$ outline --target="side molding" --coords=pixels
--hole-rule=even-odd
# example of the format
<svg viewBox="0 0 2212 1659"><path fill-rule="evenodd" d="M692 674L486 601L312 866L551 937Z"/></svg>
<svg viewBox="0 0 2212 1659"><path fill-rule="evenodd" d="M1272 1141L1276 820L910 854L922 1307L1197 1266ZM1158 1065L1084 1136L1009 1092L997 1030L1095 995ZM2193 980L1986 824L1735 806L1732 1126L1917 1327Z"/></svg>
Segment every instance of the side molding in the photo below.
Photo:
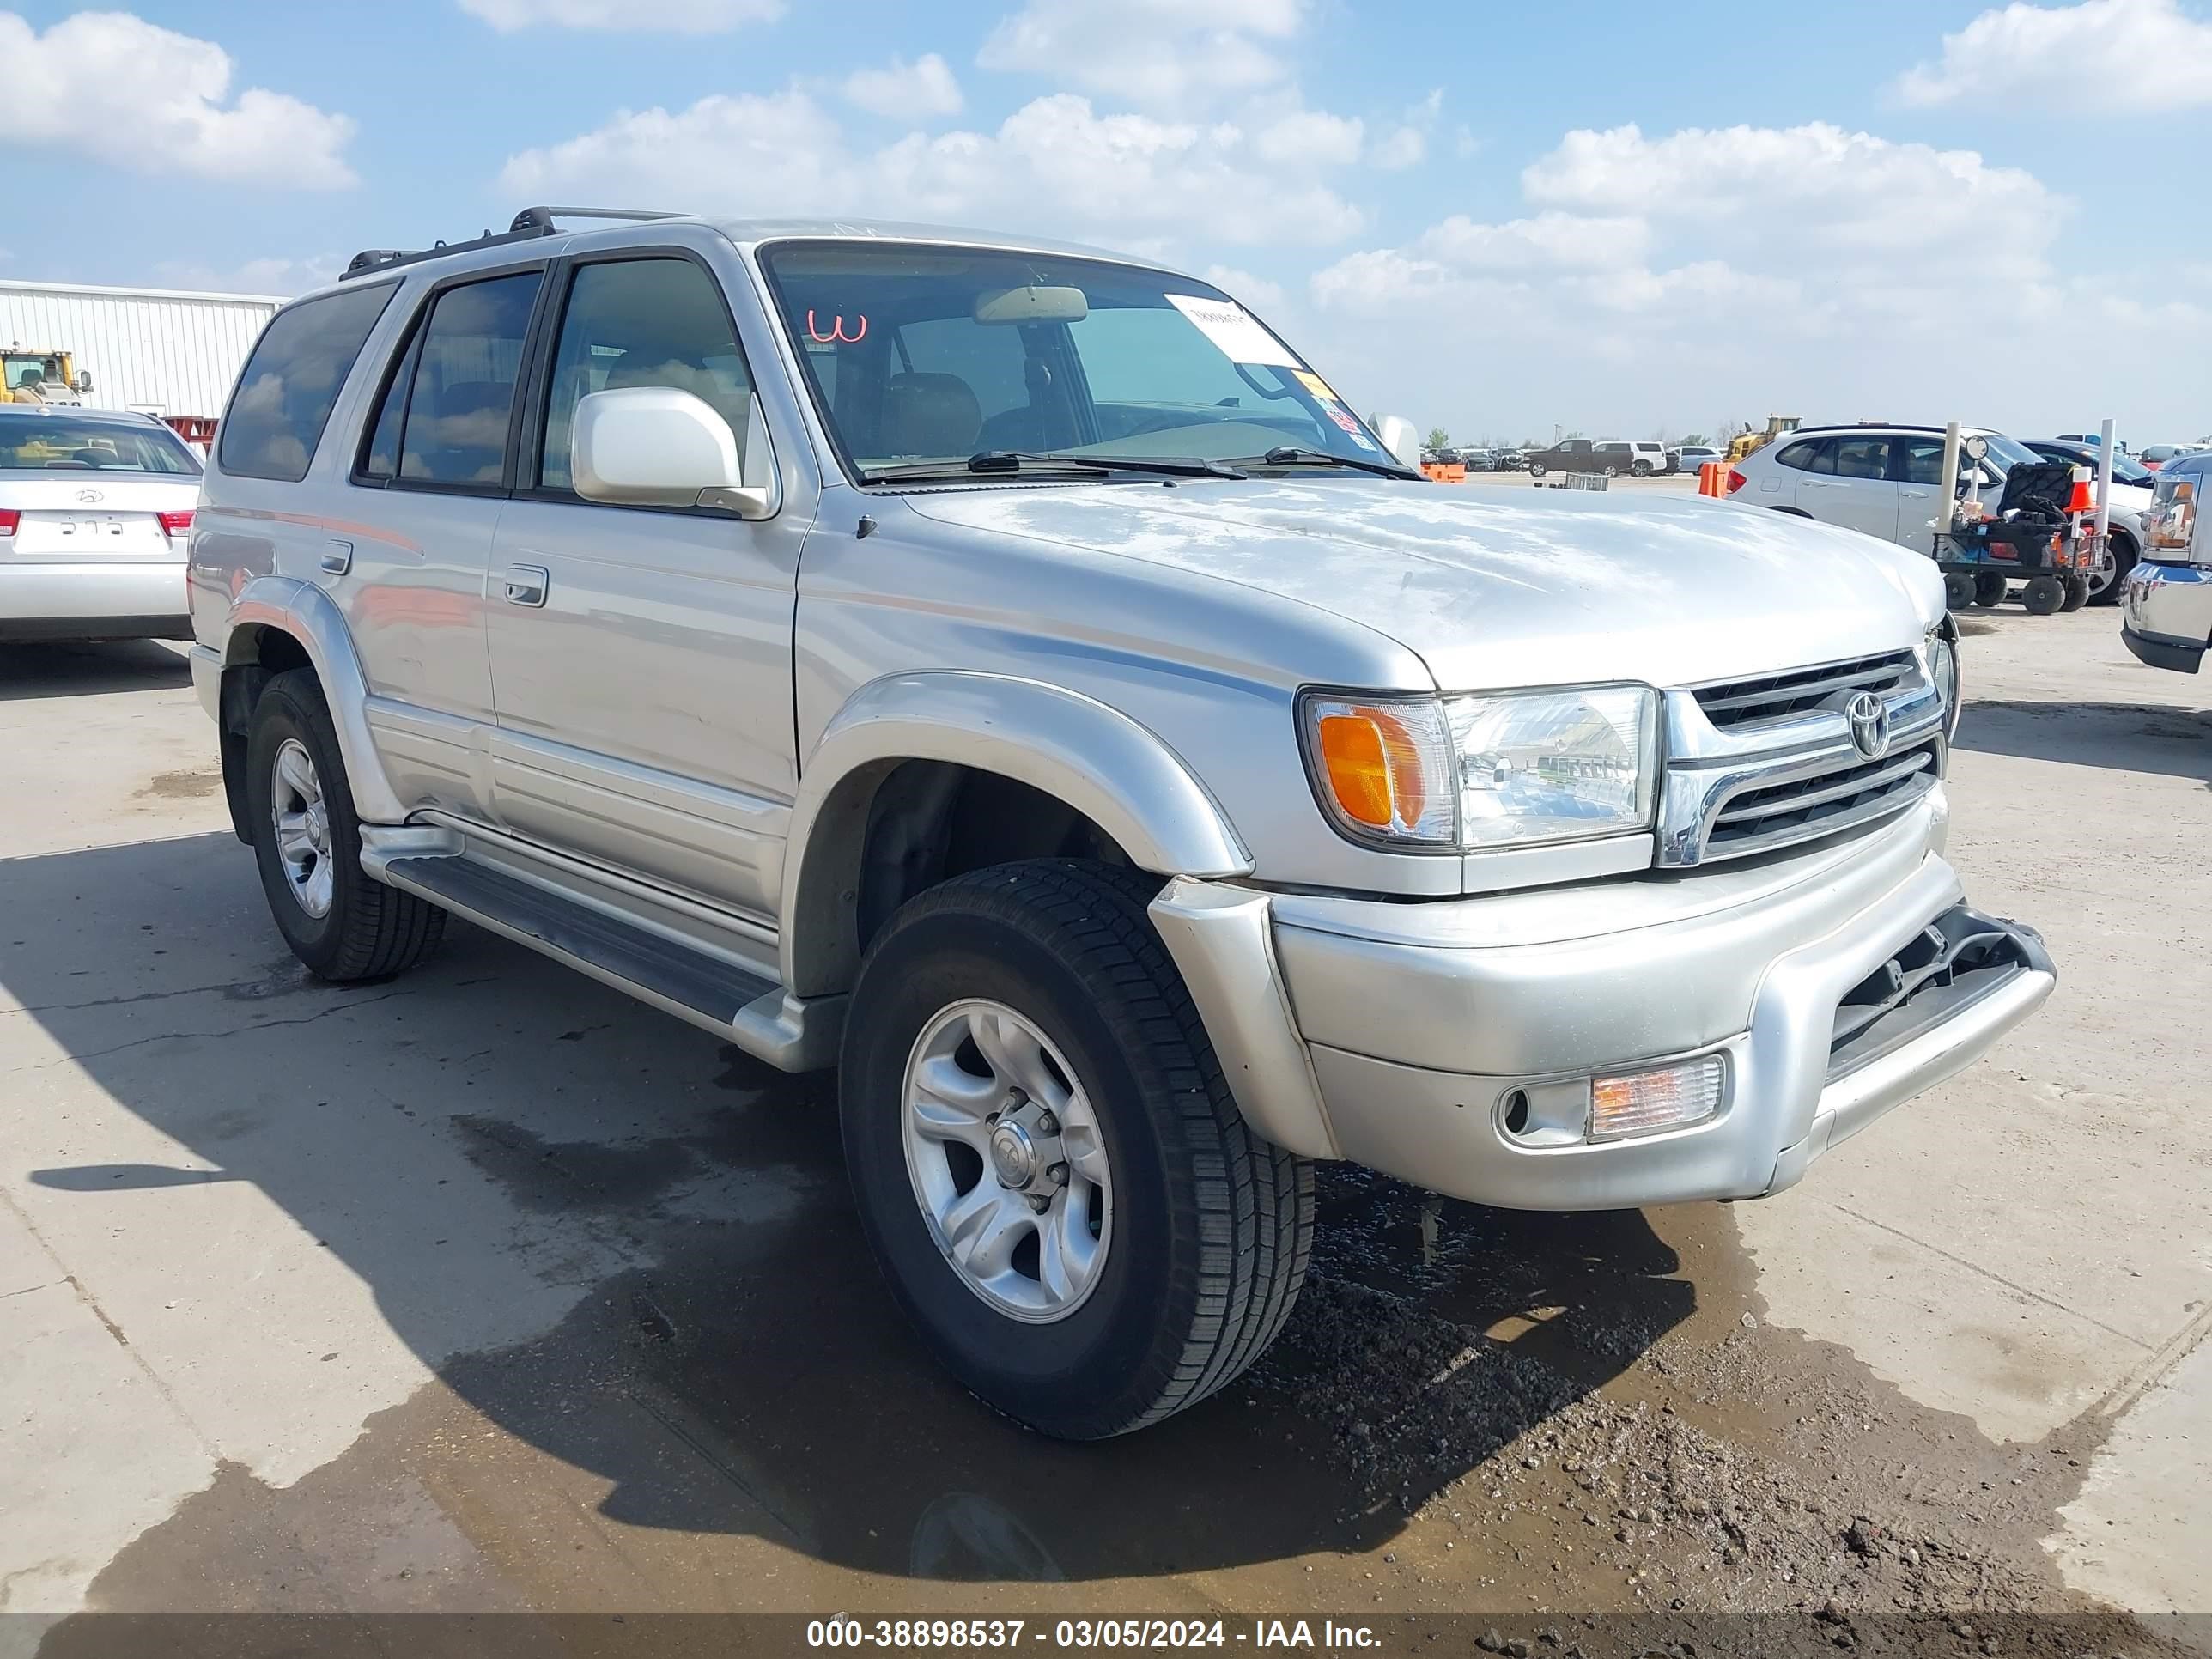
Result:
<svg viewBox="0 0 2212 1659"><path fill-rule="evenodd" d="M290 636L303 647L320 681L331 714L356 809L364 822L397 823L404 822L407 813L381 768L365 717L368 684L343 617L325 592L287 576L261 575L248 581L231 605L222 653L226 669L246 660L244 629L265 627Z"/></svg>
<svg viewBox="0 0 2212 1659"><path fill-rule="evenodd" d="M809 997L847 991L858 965L854 909L870 802L882 777L907 760L940 761L1003 775L1054 796L1099 823L1140 867L1164 875L1227 877L1249 873L1254 863L1219 805L1163 740L1128 716L1094 699L1037 681L972 672L932 672L885 677L861 688L832 720L804 765L792 817L781 911L782 978L797 996Z"/></svg>

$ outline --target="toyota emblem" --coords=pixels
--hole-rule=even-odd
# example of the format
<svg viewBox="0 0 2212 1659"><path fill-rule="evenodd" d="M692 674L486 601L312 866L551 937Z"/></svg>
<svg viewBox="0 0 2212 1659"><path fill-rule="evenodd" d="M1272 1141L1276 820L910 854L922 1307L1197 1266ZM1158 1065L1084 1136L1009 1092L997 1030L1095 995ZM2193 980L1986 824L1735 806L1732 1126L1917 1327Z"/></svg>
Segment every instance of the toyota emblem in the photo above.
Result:
<svg viewBox="0 0 2212 1659"><path fill-rule="evenodd" d="M76 499L82 504L96 504L104 500L104 493L93 488L78 490Z"/></svg>
<svg viewBox="0 0 2212 1659"><path fill-rule="evenodd" d="M1869 760L1880 758L1887 750L1890 738L1890 714L1885 702L1872 693L1862 690L1852 695L1844 707L1853 743L1860 753Z"/></svg>

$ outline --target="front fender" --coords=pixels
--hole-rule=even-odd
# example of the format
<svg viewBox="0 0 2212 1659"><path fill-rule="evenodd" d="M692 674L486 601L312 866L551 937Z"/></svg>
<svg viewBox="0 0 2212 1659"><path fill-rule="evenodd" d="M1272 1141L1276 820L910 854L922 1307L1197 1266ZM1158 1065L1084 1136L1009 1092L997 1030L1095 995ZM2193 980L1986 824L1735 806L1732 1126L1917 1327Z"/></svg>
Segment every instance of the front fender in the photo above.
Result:
<svg viewBox="0 0 2212 1659"><path fill-rule="evenodd" d="M913 759L951 763L1005 775L1054 796L1095 821L1140 867L1163 875L1224 878L1249 873L1255 862L1215 799L1158 735L1103 702L1042 682L974 672L945 671L889 676L862 686L831 720L802 768L785 869L781 963L786 984L801 997L848 989L858 963L852 915L860 860L874 787L896 765Z"/></svg>
<svg viewBox="0 0 2212 1659"><path fill-rule="evenodd" d="M231 605L220 650L225 669L253 660L255 631L265 628L288 635L303 648L319 678L331 715L357 815L365 822L397 824L408 816L380 763L366 717L368 683L343 614L324 590L291 578L262 574L247 582Z"/></svg>

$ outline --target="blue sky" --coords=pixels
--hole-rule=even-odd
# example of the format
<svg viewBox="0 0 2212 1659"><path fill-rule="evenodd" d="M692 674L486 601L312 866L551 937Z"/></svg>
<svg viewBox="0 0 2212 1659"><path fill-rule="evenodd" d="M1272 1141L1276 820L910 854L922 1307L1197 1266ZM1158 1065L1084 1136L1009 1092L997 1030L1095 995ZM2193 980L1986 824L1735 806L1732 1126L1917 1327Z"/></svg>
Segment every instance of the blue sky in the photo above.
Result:
<svg viewBox="0 0 2212 1659"><path fill-rule="evenodd" d="M1768 415L1980 422L2021 432L2079 428L2109 413L2139 445L2212 431L2212 209L2158 182L2193 168L2212 137L2212 14L2200 0L2099 0L2008 6L1881 0L1798 8L1644 3L1576 9L1579 29L1528 4L1419 7L1321 0L392 0L376 7L152 3L106 14L20 3L0 12L0 61L46 96L12 101L0 272L21 277L294 291L324 278L355 249L470 235L531 200L605 201L717 212L874 214L1048 232L1140 251L1212 276L1267 317L1358 401L1474 437L1694 431Z"/></svg>

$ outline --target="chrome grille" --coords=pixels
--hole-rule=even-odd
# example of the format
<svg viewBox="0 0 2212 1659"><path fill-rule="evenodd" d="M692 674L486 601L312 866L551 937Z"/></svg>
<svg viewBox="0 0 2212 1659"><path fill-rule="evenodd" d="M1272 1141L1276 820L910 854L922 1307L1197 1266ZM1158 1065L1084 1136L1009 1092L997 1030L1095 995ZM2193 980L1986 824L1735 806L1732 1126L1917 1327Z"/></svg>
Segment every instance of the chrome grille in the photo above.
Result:
<svg viewBox="0 0 2212 1659"><path fill-rule="evenodd" d="M1724 800L1705 839L1705 856L1710 860L1741 856L1771 847L1799 842L1867 823L1903 807L1930 789L1941 772L1937 746L1930 744L1741 791Z"/></svg>
<svg viewBox="0 0 2212 1659"><path fill-rule="evenodd" d="M1906 683L1916 672L1916 659L1909 650L1702 688L1692 694L1709 722L1718 730L1782 718L1817 708L1838 693L1864 689L1885 697Z"/></svg>

